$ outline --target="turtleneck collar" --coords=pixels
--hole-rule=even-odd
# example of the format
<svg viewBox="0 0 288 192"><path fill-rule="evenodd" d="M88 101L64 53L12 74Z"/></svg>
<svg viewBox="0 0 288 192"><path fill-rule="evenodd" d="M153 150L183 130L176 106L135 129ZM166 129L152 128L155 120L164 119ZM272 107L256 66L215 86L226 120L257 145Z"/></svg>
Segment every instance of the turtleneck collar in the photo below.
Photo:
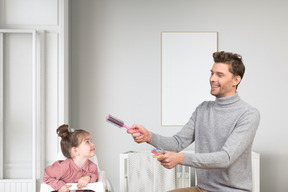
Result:
<svg viewBox="0 0 288 192"><path fill-rule="evenodd" d="M234 93L236 94L227 97L223 97L219 98L216 97L216 100L215 100L218 105L228 105L236 102L240 100L240 98L238 94L238 92Z"/></svg>

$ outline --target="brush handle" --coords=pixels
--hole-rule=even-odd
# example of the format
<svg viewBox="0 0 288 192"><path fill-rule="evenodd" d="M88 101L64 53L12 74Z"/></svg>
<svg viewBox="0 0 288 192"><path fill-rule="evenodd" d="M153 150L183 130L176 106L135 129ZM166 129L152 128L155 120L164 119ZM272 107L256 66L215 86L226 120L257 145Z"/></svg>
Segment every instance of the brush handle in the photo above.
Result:
<svg viewBox="0 0 288 192"><path fill-rule="evenodd" d="M133 129L129 127L124 124L121 126L125 128L128 130L133 130Z"/></svg>
<svg viewBox="0 0 288 192"><path fill-rule="evenodd" d="M142 136L142 132L141 134L140 132L129 127L124 124L121 126L125 128L128 130L133 130L137 133L140 133Z"/></svg>

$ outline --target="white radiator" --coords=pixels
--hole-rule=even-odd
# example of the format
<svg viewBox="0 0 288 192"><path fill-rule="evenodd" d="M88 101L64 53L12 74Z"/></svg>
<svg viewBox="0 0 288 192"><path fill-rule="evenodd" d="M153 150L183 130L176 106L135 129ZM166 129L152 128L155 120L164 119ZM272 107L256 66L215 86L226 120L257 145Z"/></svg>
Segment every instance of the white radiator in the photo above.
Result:
<svg viewBox="0 0 288 192"><path fill-rule="evenodd" d="M0 181L0 192L31 192L36 191L36 184L35 180L29 179L23 179L19 180L15 179L3 179L1 180Z"/></svg>
<svg viewBox="0 0 288 192"><path fill-rule="evenodd" d="M187 187L191 186L191 180L194 180L194 169L190 167L186 166L178 165L177 166L175 170L175 184L176 188L180 188ZM129 185L128 166L128 159L129 153L147 153L147 151L143 152L129 152L121 154L120 155L120 192L127 192L131 192L131 190L129 191ZM151 156L154 156L152 155L154 154L150 153ZM138 184L140 185L140 181ZM156 158L155 161L157 161Z"/></svg>

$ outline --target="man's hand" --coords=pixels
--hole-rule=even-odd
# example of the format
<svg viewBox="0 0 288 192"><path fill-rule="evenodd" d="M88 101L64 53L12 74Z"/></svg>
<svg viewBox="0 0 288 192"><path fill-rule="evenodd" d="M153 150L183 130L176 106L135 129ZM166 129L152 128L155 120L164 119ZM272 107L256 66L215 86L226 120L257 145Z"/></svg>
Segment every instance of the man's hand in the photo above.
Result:
<svg viewBox="0 0 288 192"><path fill-rule="evenodd" d="M146 142L150 142L152 138L152 133L143 127L142 125L134 124L129 131L128 129L127 132L127 133L131 134L135 142L139 143Z"/></svg>
<svg viewBox="0 0 288 192"><path fill-rule="evenodd" d="M167 151L166 152L163 156L158 157L157 159L161 164L163 166L168 169L172 169L173 168L177 165L179 164L183 164L183 153L178 153Z"/></svg>

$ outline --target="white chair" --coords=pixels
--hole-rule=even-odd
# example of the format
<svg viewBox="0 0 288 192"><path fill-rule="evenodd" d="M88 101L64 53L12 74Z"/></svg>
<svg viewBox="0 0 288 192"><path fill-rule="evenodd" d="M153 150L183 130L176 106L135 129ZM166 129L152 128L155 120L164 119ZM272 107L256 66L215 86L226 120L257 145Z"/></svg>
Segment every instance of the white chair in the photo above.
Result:
<svg viewBox="0 0 288 192"><path fill-rule="evenodd" d="M97 165L98 169L98 181L94 183L90 183L85 187L81 189L77 189L77 183L67 183L67 185L72 185L69 189L70 191L85 190L91 190L97 192L113 192L113 190L112 186L109 181L106 177L105 172L100 170L98 162L96 155L93 157L89 159L94 162ZM40 187L40 192L50 192L55 191L51 186L45 183L42 183ZM57 155L57 159L60 160L64 160L67 158L62 154L61 150Z"/></svg>

